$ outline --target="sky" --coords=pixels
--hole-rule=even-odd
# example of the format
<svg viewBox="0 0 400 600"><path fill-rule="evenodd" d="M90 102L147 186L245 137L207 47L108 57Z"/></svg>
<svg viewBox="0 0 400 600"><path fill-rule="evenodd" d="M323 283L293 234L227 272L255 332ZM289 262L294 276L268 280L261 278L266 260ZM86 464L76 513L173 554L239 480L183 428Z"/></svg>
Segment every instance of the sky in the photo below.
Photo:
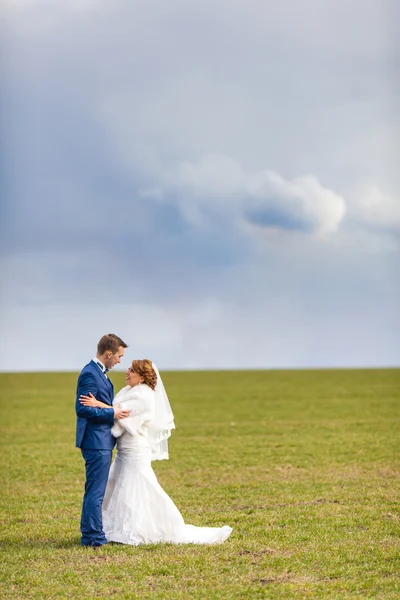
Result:
<svg viewBox="0 0 400 600"><path fill-rule="evenodd" d="M105 333L115 332L129 344L121 368L126 369L133 358L152 358L161 369L222 369L398 366L400 362L400 107L399 96L400 4L395 0L203 0L197 3L180 0L3 0L1 8L1 123L0 327L2 342L0 371L79 370L95 353L97 341Z"/></svg>

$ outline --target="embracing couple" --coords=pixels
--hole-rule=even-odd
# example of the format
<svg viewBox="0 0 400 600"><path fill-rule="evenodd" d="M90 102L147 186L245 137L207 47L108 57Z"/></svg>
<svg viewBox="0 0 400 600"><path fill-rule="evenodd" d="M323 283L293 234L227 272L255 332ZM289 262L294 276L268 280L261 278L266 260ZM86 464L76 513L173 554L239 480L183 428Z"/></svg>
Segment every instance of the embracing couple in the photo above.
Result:
<svg viewBox="0 0 400 600"><path fill-rule="evenodd" d="M223 542L233 530L229 527L198 527L186 524L178 509L159 484L151 466L151 461L168 459L168 438L175 427L173 413L161 378L156 365L147 359L134 360L126 372L126 385L114 396L114 387L106 373L121 361L127 344L114 334L109 334L102 337L98 343L96 356L84 367L79 376L76 399L77 428L76 445L80 448L85 462L86 478L81 520L81 543L85 546L99 547L110 541L133 545L163 542L209 544ZM116 458L111 466L112 452L116 443L117 447Z"/></svg>

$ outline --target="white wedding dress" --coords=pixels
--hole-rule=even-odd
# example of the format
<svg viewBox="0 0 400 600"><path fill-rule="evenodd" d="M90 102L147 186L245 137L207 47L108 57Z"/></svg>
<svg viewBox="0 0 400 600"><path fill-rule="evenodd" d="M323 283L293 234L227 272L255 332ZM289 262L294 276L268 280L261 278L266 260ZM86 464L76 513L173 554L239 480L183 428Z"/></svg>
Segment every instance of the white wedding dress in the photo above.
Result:
<svg viewBox="0 0 400 600"><path fill-rule="evenodd" d="M134 387L126 386L115 396L114 403L131 410L130 417L116 422L112 430L113 435L117 437L117 454L111 468L103 505L103 527L107 540L132 545L166 542L175 543L213 544L222 542L227 539L232 531L231 527L199 527L186 524L178 509L159 484L151 465L152 453L151 425L154 414L154 393L145 383Z"/></svg>

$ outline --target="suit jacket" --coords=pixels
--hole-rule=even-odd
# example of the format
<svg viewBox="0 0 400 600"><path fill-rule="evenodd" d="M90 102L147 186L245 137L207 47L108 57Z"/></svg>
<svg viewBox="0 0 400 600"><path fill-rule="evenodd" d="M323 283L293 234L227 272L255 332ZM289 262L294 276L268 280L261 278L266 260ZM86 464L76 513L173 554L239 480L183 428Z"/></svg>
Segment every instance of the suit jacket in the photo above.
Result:
<svg viewBox="0 0 400 600"><path fill-rule="evenodd" d="M114 394L113 384L100 369L93 360L84 367L79 376L78 380L76 398L76 413L77 417L76 438L76 446L85 449L99 449L112 450L115 444L115 440L110 432L114 422L114 412L112 405ZM88 395L90 391L96 399L110 405L110 409L83 406L79 401L80 395Z"/></svg>

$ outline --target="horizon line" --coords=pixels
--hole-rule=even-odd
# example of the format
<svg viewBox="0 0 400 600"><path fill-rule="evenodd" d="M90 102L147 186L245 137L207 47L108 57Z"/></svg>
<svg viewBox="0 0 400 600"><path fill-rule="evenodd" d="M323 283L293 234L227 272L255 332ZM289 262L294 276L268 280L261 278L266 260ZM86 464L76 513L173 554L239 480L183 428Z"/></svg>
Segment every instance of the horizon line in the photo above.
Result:
<svg viewBox="0 0 400 600"><path fill-rule="evenodd" d="M400 365L366 365L362 366L299 366L293 367L285 366L263 367L244 367L204 368L160 368L160 371L173 373L184 372L231 372L238 371L242 372L281 371L320 371L327 370L331 371L338 370L393 370L400 369ZM0 375L13 374L49 374L53 373L74 374L78 373L83 369L71 370L56 369L44 370L40 369L34 370L4 370L0 369ZM124 373L125 369L113 369L113 373Z"/></svg>

